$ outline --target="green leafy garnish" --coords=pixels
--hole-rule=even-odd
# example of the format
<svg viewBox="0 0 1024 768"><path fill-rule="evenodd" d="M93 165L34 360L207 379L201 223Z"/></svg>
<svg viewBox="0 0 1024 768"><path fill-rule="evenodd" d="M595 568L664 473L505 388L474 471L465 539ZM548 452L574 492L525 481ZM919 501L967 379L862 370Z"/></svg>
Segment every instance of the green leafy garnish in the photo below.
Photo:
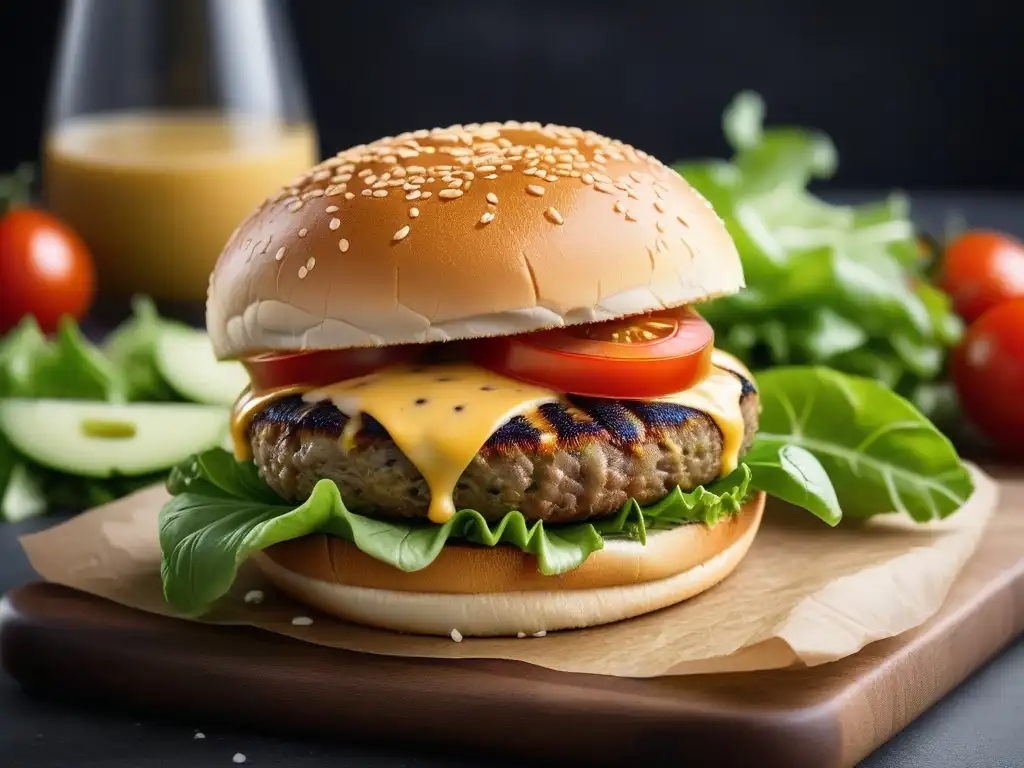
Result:
<svg viewBox="0 0 1024 768"><path fill-rule="evenodd" d="M749 490L750 472L744 467L725 481L687 493L676 490L661 502L643 509L632 499L614 516L596 522L547 526L541 521L530 523L517 511L508 512L499 522L488 522L475 510L461 509L444 525L372 518L348 510L334 482L319 480L306 502L296 506L281 499L264 484L252 462L240 463L224 450L214 448L176 467L168 481L168 489L174 496L160 512L159 533L162 554L161 572L167 602L185 612L202 611L230 589L240 564L253 553L280 542L319 532L351 540L362 552L403 571L418 571L433 562L449 538L484 546L511 545L536 556L539 571L547 575L561 574L582 564L589 555L603 547L605 538L630 538L645 542L647 529L701 522L711 524L739 510Z"/></svg>
<svg viewBox="0 0 1024 768"><path fill-rule="evenodd" d="M917 521L945 518L961 507L973 491L972 480L951 442L910 403L873 379L844 375L827 367L781 367L762 373L758 379L762 408L758 437L748 458L757 486L790 501L802 502L778 484L762 483L761 457L787 454L792 462L794 447L813 456L829 479L843 516L865 517L889 511L904 512ZM799 472L814 480L818 469L796 455Z"/></svg>
<svg viewBox="0 0 1024 768"><path fill-rule="evenodd" d="M724 112L723 129L734 153L729 161L680 162L675 168L712 203L735 241L743 263L747 289L702 305L700 310L716 329L716 344L743 359L755 372L781 365L827 365L844 372L877 378L909 398L922 385L941 378L948 350L963 332L947 296L928 282L928 259L923 255L911 222L907 200L898 194L873 204L855 206L831 205L807 190L808 184L834 174L837 154L830 138L818 131L789 127L764 128L764 104L757 95L747 92L739 94Z"/></svg>

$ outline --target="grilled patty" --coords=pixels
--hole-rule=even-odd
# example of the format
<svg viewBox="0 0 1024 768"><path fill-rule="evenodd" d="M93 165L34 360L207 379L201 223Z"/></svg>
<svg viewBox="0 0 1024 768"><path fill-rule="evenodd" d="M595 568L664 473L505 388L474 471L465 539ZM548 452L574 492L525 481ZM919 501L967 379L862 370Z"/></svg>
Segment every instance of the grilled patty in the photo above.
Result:
<svg viewBox="0 0 1024 768"><path fill-rule="evenodd" d="M514 417L492 435L461 476L454 493L455 508L472 508L493 521L516 509L528 519L555 523L572 522L616 513L631 496L643 505L660 500L677 486L687 491L719 478L723 443L720 430L707 414L681 405L575 398L566 403L543 404L535 415ZM329 402L305 403L299 395L276 400L254 416L249 432L255 462L268 485L288 500L303 501L322 477L336 482L348 508L378 517L426 517L430 494L423 477L378 422L364 413L354 449L344 453L338 440L348 417ZM748 450L756 431L759 406L754 384L739 376L742 382L741 408L745 424L743 451ZM544 425L555 440L545 439L539 425Z"/></svg>

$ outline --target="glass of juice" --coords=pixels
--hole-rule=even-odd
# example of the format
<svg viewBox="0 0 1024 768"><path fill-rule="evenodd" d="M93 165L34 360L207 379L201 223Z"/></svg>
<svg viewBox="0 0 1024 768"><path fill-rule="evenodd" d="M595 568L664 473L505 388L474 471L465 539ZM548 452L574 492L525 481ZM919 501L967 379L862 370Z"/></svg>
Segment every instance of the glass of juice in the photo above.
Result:
<svg viewBox="0 0 1024 768"><path fill-rule="evenodd" d="M276 0L72 0L65 11L44 140L44 194L49 207L79 232L95 254L101 308L136 294L150 294L161 306L190 315L204 303L210 271L233 229L267 196L317 161L319 150L285 8Z"/></svg>

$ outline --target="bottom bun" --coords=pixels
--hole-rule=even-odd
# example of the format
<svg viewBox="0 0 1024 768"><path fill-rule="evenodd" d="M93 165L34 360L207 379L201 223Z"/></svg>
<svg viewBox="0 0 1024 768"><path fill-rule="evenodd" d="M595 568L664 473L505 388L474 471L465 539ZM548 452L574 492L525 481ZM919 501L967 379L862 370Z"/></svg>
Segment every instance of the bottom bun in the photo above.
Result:
<svg viewBox="0 0 1024 768"><path fill-rule="evenodd" d="M342 541L321 535L275 545L252 557L256 565L277 587L294 598L323 612L365 625L409 633L444 636L456 631L463 636L505 636L598 626L648 613L680 602L709 589L731 574L749 550L759 527L766 497L760 492L749 499L740 512L712 527L696 524L648 533L646 546L632 541L610 540L580 568L560 576L538 577L534 557L506 546L487 548L470 545L446 545L437 561L421 571L405 573L388 566L380 586L365 577L347 579L365 564L369 573L384 565ZM491 557L499 567L501 581L480 572ZM439 574L461 582L438 590ZM663 575L667 559L681 564L679 570ZM658 560L658 567L645 568L645 555ZM510 568L509 557L519 565ZM418 579L426 589L416 589ZM461 565L463 573L452 572ZM338 559L343 552L344 566Z"/></svg>

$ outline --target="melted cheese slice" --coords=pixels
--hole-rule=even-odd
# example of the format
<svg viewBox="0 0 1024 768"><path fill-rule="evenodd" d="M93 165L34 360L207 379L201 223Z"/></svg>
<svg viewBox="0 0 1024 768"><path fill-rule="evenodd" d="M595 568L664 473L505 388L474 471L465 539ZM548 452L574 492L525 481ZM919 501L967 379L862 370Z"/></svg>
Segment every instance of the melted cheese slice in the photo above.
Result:
<svg viewBox="0 0 1024 768"><path fill-rule="evenodd" d="M513 417L543 403L558 400L558 395L552 391L503 377L472 365L450 364L418 368L394 366L360 378L348 380L309 392L304 396L307 403L328 400L351 418L364 413L379 421L400 449L420 471L430 491L429 519L436 523L445 523L455 512L452 496L456 483L473 458L497 428Z"/></svg>
<svg viewBox="0 0 1024 768"><path fill-rule="evenodd" d="M455 513L453 494L458 479L493 433L508 420L547 402L559 401L563 396L554 391L517 381L469 364L446 364L423 367L393 366L365 376L304 392L304 399L310 403L328 400L350 417L338 441L344 452L352 450L365 413L378 421L422 475L430 491L429 520L443 524ZM741 383L728 370L753 378L737 359L715 350L710 375L690 389L646 402L669 402L699 410L709 415L720 429L723 439L721 477L731 473L737 467L744 434L744 424L740 407ZM246 434L250 417L274 398L296 393L297 387L244 396L236 407L232 425L237 457L241 460L251 457Z"/></svg>

